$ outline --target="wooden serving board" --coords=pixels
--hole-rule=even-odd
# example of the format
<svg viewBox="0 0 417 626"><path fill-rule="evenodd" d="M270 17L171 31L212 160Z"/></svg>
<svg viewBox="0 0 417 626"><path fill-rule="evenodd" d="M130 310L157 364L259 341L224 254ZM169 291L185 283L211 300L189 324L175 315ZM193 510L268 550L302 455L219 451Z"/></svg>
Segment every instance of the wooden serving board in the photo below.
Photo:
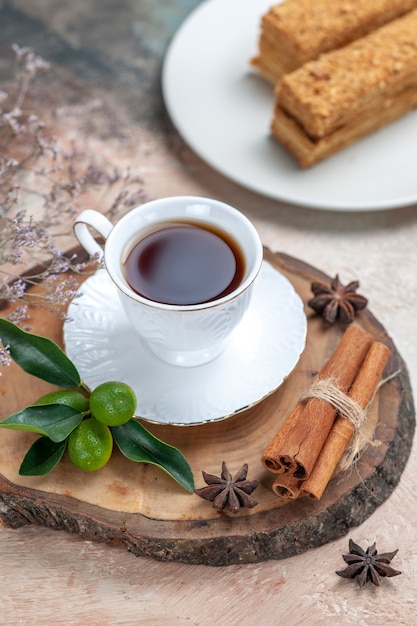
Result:
<svg viewBox="0 0 417 626"><path fill-rule="evenodd" d="M332 479L320 501L301 499L284 504L270 489L275 476L263 470L260 460L262 452L278 430L302 393L310 386L312 378L332 354L345 328L338 324L330 326L312 312L306 304L311 295L310 285L313 280L328 280L327 276L305 263L285 255L265 250L265 258L289 279L305 303L308 325L306 348L297 366L280 388L258 405L225 421L190 427L161 426L145 424L155 435L181 449L191 464L197 487L204 486L201 470L220 475L223 460L234 475L245 462L249 465L248 480L259 479L260 485L253 494L260 503L251 510L241 509L237 515L215 511L210 503L185 491L155 466L132 463L115 451L109 464L99 472L85 473L77 469L65 457L53 472L43 477L22 477L17 473L22 459L35 435L0 429L0 515L5 525L16 528L26 524L36 524L76 533L87 539L121 545L136 555L144 555L159 559L220 566L288 557L342 536L365 520L390 494L398 482L410 452L415 424L413 400L406 367L386 331L367 309L359 314L354 322L390 347L392 353L385 374L399 373L383 385L372 405L369 418L376 427L376 438L384 443L367 449L353 469ZM14 364L0 377L1 419L30 404L52 387L25 374ZM31 317L32 332L50 337L62 346L62 321L40 309L32 309Z"/></svg>

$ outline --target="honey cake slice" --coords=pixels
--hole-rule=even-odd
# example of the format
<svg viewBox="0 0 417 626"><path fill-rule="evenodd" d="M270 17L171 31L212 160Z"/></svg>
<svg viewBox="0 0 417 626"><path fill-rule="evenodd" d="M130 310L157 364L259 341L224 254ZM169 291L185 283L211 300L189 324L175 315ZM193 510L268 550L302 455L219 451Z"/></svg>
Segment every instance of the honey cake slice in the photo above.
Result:
<svg viewBox="0 0 417 626"><path fill-rule="evenodd" d="M292 72L306 62L316 58L322 53L342 47L374 30L384 24L401 16L417 7L417 0L285 0L281 4L272 6L268 12L261 17L261 30L258 43L258 55L250 61L263 77L274 85L284 73Z"/></svg>
<svg viewBox="0 0 417 626"><path fill-rule="evenodd" d="M406 89L393 98L387 97L369 107L366 116L359 115L355 124L341 127L321 139L315 140L308 136L296 121L277 106L271 126L272 135L293 155L301 167L307 168L332 155L367 135L376 131L406 114L417 107L417 86Z"/></svg>
<svg viewBox="0 0 417 626"><path fill-rule="evenodd" d="M403 114L415 106L413 97L406 97L396 113L395 101L403 94L409 94L417 89L417 10L415 10L341 49L330 52L283 77L276 88L277 101L272 124L272 134L276 138L289 146L288 134L296 125L300 128L296 135L304 133L308 141L316 145L319 140L326 139L326 143L334 144L330 139L331 134L337 131L343 138L340 147L378 128ZM289 124L287 118L293 120L294 124ZM280 131L280 125L284 125L285 130ZM314 152L321 154L322 150ZM393 108L392 114L388 109Z"/></svg>

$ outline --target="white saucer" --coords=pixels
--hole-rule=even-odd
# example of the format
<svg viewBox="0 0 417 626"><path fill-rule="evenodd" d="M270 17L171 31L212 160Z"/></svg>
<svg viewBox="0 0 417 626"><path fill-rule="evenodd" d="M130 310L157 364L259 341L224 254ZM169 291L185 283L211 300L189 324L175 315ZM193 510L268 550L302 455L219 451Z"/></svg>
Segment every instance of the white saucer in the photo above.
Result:
<svg viewBox="0 0 417 626"><path fill-rule="evenodd" d="M277 388L294 368L305 346L307 324L302 302L289 281L264 260L248 312L233 333L225 350L216 360L198 367L183 368L166 364L153 355L131 329L119 302L116 288L104 270L99 270L82 284L79 291L80 296L71 303L68 310L68 320L64 325L64 341L67 353L78 369L83 380L91 389L104 381L119 380L131 385L138 398L137 415L149 422L176 425L196 425L224 419L244 410L259 402Z"/></svg>

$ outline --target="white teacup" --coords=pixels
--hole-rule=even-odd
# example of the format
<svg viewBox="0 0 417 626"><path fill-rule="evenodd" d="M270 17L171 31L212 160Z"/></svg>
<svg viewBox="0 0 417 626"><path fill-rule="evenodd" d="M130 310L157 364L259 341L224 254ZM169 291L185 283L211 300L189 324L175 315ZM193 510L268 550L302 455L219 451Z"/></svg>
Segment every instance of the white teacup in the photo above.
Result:
<svg viewBox="0 0 417 626"><path fill-rule="evenodd" d="M74 221L74 232L78 240L88 253L104 258L106 270L117 288L121 301L130 324L154 353L165 362L182 366L194 366L206 363L221 354L231 333L240 321L248 308L254 283L262 265L263 251L260 239L254 226L242 213L230 206L217 200L188 196L178 196L151 201L135 208L125 215L114 225L102 214L93 210L85 210ZM133 247L150 232L154 232L169 224L178 222L224 233L235 241L244 260L243 275L238 285L227 295L196 304L168 304L155 301L136 292L130 285L125 275L125 262ZM91 226L105 238L104 251L91 234L87 226Z"/></svg>

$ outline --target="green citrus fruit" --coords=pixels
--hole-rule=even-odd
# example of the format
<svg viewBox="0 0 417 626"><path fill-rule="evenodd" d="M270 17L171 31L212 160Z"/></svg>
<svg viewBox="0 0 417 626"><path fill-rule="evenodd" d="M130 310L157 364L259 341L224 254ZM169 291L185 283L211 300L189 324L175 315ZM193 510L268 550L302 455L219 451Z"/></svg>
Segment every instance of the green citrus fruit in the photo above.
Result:
<svg viewBox="0 0 417 626"><path fill-rule="evenodd" d="M83 413L87 412L89 408L89 404L88 399L79 392L75 390L61 390L51 392L43 396L36 401L34 405L59 404L69 406Z"/></svg>
<svg viewBox="0 0 417 626"><path fill-rule="evenodd" d="M110 381L102 384L95 388L92 393L90 399L90 410L93 417L100 422L109 426L119 426L125 423L133 417L136 407L136 396L134 390L128 385L122 382L116 382Z"/></svg>
<svg viewBox="0 0 417 626"><path fill-rule="evenodd" d="M107 464L111 456L113 447L113 438L110 429L106 425L99 422L92 418L88 418L83 420L76 429L70 433L68 440L68 453L70 458L74 465L83 470L88 471L98 470Z"/></svg>

